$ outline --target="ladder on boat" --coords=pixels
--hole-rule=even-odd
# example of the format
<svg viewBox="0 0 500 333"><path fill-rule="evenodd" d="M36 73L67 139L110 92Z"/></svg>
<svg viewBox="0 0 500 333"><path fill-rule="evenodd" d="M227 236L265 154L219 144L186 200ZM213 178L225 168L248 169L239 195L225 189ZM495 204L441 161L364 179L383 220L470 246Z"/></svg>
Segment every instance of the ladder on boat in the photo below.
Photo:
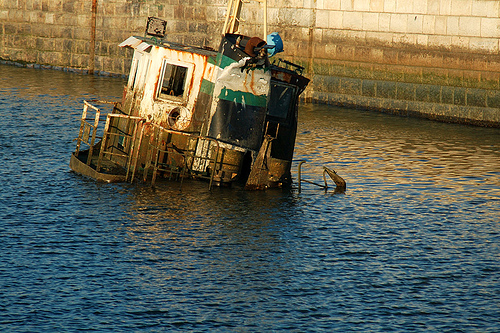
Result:
<svg viewBox="0 0 500 333"><path fill-rule="evenodd" d="M76 140L77 144L75 152L75 156L79 157L78 156L82 147L82 143L89 147L89 151L88 156L86 162L87 166L91 164L91 160L96 139L100 139L103 137L98 137L97 135L99 123L104 118L101 118L101 113L100 109L91 104L87 101L84 101L84 106L81 118L80 125L79 134ZM89 110L95 112L94 118L87 118Z"/></svg>
<svg viewBox="0 0 500 333"><path fill-rule="evenodd" d="M96 171L100 172L104 159L112 160L126 171L125 176L126 181L133 181L136 171L139 152L144 132L144 118L118 114L108 114L107 117L99 154L97 162ZM126 122L125 131L121 130L119 126L113 122Z"/></svg>
<svg viewBox="0 0 500 333"><path fill-rule="evenodd" d="M88 146L87 156L84 162L89 166L93 166L98 173L103 169L112 169L112 172L124 174L126 180L133 180L137 166L138 155L144 129L141 125L145 119L138 117L133 117L117 113L111 113L103 114L102 110L89 102L100 104L114 104L113 112L118 110L116 103L94 100L91 101L84 101L84 106L80 123L79 135L76 139L77 143L76 149L74 154L77 158L82 152L82 145ZM117 121L127 122L126 128L133 129L130 131L120 131L118 127L114 123ZM95 113L94 117L90 116L91 111ZM104 120L104 127L101 125Z"/></svg>

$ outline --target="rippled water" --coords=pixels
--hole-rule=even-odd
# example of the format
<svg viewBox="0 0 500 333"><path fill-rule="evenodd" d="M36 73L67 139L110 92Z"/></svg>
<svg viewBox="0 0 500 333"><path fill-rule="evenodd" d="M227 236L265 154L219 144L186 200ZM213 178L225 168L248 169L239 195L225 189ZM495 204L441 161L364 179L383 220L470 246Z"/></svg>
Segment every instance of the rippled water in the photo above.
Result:
<svg viewBox="0 0 500 333"><path fill-rule="evenodd" d="M155 190L144 184L101 184L72 173L68 166L84 98L116 99L122 93L123 79L85 76L61 72L1 66L0 71L0 243L0 330L10 332L85 331L124 331L291 332L349 332L360 331L383 332L498 332L500 328L500 130L447 124L325 106L302 105L293 174L300 159L308 161L303 165L304 178L320 183L323 166L331 167L347 180L347 193L334 195L304 182L301 194L295 186L291 191L246 192L237 188L208 190L206 182L159 183Z"/></svg>

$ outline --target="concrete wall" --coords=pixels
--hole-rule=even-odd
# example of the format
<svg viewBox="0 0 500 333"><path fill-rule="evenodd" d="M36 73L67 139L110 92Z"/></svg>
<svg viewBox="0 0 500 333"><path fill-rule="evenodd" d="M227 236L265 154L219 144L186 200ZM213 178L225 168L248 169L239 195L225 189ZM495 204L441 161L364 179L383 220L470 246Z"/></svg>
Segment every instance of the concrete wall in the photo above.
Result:
<svg viewBox="0 0 500 333"><path fill-rule="evenodd" d="M280 56L303 65L312 82L305 95L307 100L379 110L403 114L412 114L442 120L500 126L500 1L494 0L268 0L269 32L278 31L285 41L285 53ZM217 47L226 7L225 0L97 0L95 57L89 57L92 32L92 0L0 0L0 58L11 61L44 64L85 70L92 66L98 71L123 74L129 70L131 52L118 48L117 44L131 35L143 35L147 16L156 16L168 20L168 39L189 44ZM241 33L262 36L262 12L258 2L243 5Z"/></svg>

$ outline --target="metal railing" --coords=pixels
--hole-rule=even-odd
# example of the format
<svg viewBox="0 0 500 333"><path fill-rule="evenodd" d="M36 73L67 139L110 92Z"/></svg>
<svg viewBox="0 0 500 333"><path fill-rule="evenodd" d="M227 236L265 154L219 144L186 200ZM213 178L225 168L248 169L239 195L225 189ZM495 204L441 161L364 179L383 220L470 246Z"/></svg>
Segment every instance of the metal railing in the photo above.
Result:
<svg viewBox="0 0 500 333"><path fill-rule="evenodd" d="M136 176L138 162L146 131L148 132L149 140L143 154L146 153L143 178L145 182L152 168L152 177L151 182L154 187L158 173L168 174L169 179L174 176L182 182L183 178L189 174L200 178L209 180L209 187L211 189L216 173L223 170L224 162L224 152L226 148L220 146L219 141L215 139L190 133L181 132L165 128L157 124L146 123L145 118L115 113L107 113L104 118L100 109L89 103L94 101L84 101L84 105L75 154L77 156L81 151L83 143L89 147L85 163L94 167L97 172L110 166L117 167L124 172L126 181L133 181ZM175 141L182 137L185 141L181 148L175 147ZM101 139L99 153L95 152L97 138ZM98 136L99 126L105 121L101 136ZM90 111L96 112L93 117L88 118ZM95 101L101 104L110 102Z"/></svg>
<svg viewBox="0 0 500 333"><path fill-rule="evenodd" d="M151 182L154 187L158 173L161 172L167 174L170 180L174 175L178 181L180 177L181 185L185 176L189 173L194 173L192 164L197 163L203 165L203 171L196 173L196 177L209 180L209 188L211 188L214 180L215 173L222 168L222 163L219 159L221 149L219 143L216 139L205 137L190 133L180 132L168 129L153 123L154 133L149 143L148 152L147 163L144 170L144 180L146 180L150 168L152 168L152 178ZM172 137L183 137L188 140L187 149L179 149L172 143ZM199 150L200 140L207 145L204 149ZM214 146L215 154L209 152ZM166 136L168 140L161 140Z"/></svg>
<svg viewBox="0 0 500 333"><path fill-rule="evenodd" d="M101 146L96 167L96 171L99 172L102 166L103 159L107 157L115 163L123 168L126 172L126 180L133 180L135 175L139 151L141 145L144 132L144 126L140 126L140 131L138 126L146 120L141 117L131 116L120 114L108 114L106 119ZM114 121L118 121L123 120L128 121L124 131L111 123ZM108 141L113 138L123 139L123 144L121 148L113 144L115 143L108 144ZM130 126L130 121L132 121L133 127L132 134L128 130ZM119 162L121 157L126 162L121 166Z"/></svg>
<svg viewBox="0 0 500 333"><path fill-rule="evenodd" d="M325 193L328 189L328 184L327 180L326 175L329 175L334 182L336 186L335 193L344 193L346 189L346 184L345 180L341 177L333 170L323 166L323 177L324 185L313 182L303 178L302 175L302 165L307 161L300 161L298 165L298 192L301 193L302 189L302 182L306 182L313 185L317 186L325 190Z"/></svg>
<svg viewBox="0 0 500 333"><path fill-rule="evenodd" d="M103 114L102 110L90 103L93 102L99 104L110 104L114 105L114 109L119 111L115 103L101 100L85 100L80 123L79 135L76 139L77 143L75 153L77 158L82 149L82 144L88 146L87 157L85 163L91 165L97 140L101 139L100 150L96 161L94 160L97 173L101 170L103 163L103 159L108 156L111 161L112 156L122 157L127 162L122 166L126 171L126 179L133 178L135 174L138 153L144 130L144 126L138 133L138 125L145 120L139 117L134 117L122 114L108 113ZM119 149L115 146L107 146L107 141L114 136L120 136L129 141L126 148L120 153L113 152L113 148ZM134 128L131 134L123 131L111 124L114 119L123 119L134 122ZM105 122L99 137L99 127L102 123L103 120ZM95 113L93 117L89 115L92 111ZM118 164L115 158L115 163Z"/></svg>
<svg viewBox="0 0 500 333"><path fill-rule="evenodd" d="M100 109L94 106L87 101L84 101L84 106L82 114L81 119L79 134L76 140L77 144L75 152L75 156L78 156L81 148L82 143L89 146L89 151L86 163L88 165L90 165L91 160L96 139L101 139L97 135L98 128L101 115ZM94 118L87 119L87 115L89 112L89 108L95 112ZM93 122L89 122L89 120L93 120Z"/></svg>

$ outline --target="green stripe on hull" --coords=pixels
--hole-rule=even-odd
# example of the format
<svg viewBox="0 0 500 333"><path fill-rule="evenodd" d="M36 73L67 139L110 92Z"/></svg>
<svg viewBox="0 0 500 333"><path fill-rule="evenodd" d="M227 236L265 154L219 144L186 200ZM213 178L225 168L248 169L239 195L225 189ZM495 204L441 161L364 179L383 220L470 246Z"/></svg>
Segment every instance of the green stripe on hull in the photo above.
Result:
<svg viewBox="0 0 500 333"><path fill-rule="evenodd" d="M200 93L204 93L208 95L212 95L213 93L214 87L214 83L208 80L204 79L203 80L200 89Z"/></svg>
<svg viewBox="0 0 500 333"><path fill-rule="evenodd" d="M216 65L218 56L210 56L207 61L209 64Z"/></svg>
<svg viewBox="0 0 500 333"><path fill-rule="evenodd" d="M217 63L221 69L223 69L228 66L236 62L235 60L227 56L223 55L219 53L217 57Z"/></svg>
<svg viewBox="0 0 500 333"><path fill-rule="evenodd" d="M229 90L224 87L218 97L220 99L233 102L239 104L250 105L248 106L265 107L267 104L267 95L260 95L258 96L248 92L237 91Z"/></svg>

